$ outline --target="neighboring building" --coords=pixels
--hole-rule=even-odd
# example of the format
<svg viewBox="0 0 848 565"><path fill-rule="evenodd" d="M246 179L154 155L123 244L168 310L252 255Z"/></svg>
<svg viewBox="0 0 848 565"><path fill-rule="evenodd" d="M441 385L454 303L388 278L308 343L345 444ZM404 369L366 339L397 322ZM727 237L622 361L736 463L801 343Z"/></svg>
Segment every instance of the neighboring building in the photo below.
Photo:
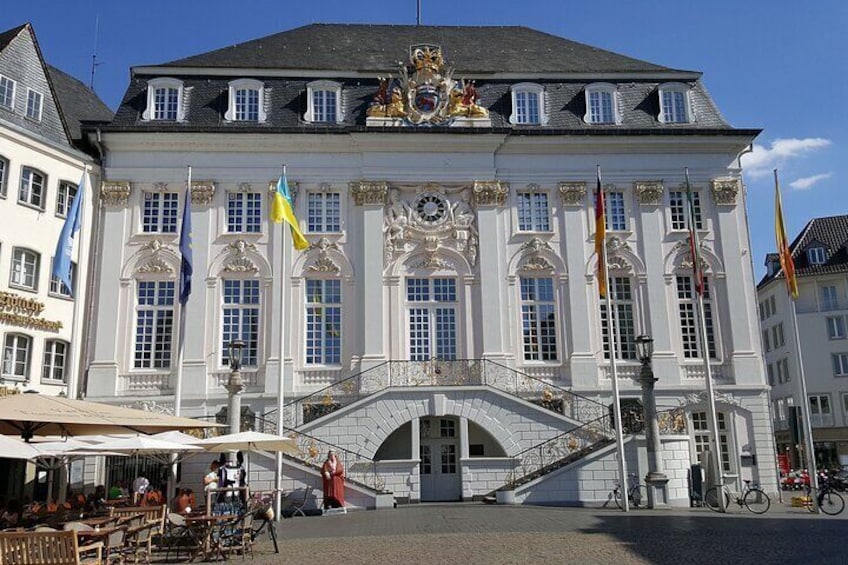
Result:
<svg viewBox="0 0 848 565"><path fill-rule="evenodd" d="M479 498L510 481L520 502L575 504L605 501L615 482L615 450L608 418L612 389L593 244L595 164L602 166L608 205L610 285L621 336L617 343L622 394L630 405L640 397L634 338L652 333L670 503L688 505L687 472L708 443L703 354L697 341L684 203L684 166L691 170L708 284L709 346L717 397L724 471L777 489L773 439L756 320L756 305L739 159L760 130L732 128L721 116L695 72L665 68L522 27L465 27L312 25L161 65L133 68L131 82L113 122L91 132L107 153L97 251L95 345L88 371L88 399L175 410L180 215L185 203L186 165L192 165L193 292L187 306L181 414L227 419L228 342L244 339L243 425L275 430L281 377L286 428L297 431L303 457L286 460L286 489L321 484L314 464L333 446L348 466L351 505L384 504L383 488L401 502ZM267 222L270 193L284 163L295 195L295 211L312 247L294 253L288 231ZM630 470L645 476L643 436L627 434ZM267 485L274 464L254 456L252 486ZM200 468L183 470L183 482L199 480Z"/></svg>
<svg viewBox="0 0 848 565"><path fill-rule="evenodd" d="M0 385L4 394L32 390L47 394L76 396L74 389L79 383L83 338L72 334L74 302L78 301L77 316L80 321L84 317L92 212L91 188L83 202L84 230L74 252L73 290L51 276L53 255L66 217L75 196L85 166L90 166L91 184L99 185L99 166L81 132L81 122L87 120L111 120L112 113L94 94L75 79L44 63L32 25L26 24L0 34L0 219L0 338L2 342L2 363L0 367ZM17 478L19 473L6 473L0 462L0 476ZM19 486L7 485L12 493ZM69 366L71 357L77 362Z"/></svg>
<svg viewBox="0 0 848 565"><path fill-rule="evenodd" d="M848 325L848 215L812 219L804 228L790 246L796 269L799 295L795 303L817 465L822 469L848 464ZM761 333L771 395L777 450L795 468L805 467L797 435L800 428L801 399L799 383L799 360L785 279L776 253L766 256L767 275L757 285Z"/></svg>

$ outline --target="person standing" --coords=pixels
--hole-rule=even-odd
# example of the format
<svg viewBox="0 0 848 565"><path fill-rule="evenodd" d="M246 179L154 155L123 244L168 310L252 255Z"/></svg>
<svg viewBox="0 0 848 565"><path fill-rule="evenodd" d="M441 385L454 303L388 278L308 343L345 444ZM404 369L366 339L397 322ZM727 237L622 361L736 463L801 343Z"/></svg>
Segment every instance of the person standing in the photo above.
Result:
<svg viewBox="0 0 848 565"><path fill-rule="evenodd" d="M343 508L345 503L344 496L344 469L342 464L338 460L334 451L330 450L325 461L322 466L323 491L324 495L323 504L323 508Z"/></svg>

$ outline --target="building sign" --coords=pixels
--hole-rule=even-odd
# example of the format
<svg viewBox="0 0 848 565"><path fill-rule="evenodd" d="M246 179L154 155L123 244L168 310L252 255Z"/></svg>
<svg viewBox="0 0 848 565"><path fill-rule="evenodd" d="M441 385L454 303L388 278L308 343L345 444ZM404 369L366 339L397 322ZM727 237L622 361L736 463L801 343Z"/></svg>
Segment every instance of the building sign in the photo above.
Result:
<svg viewBox="0 0 848 565"><path fill-rule="evenodd" d="M16 388L9 387L5 386L0 386L0 397L15 395L20 393L20 391Z"/></svg>
<svg viewBox="0 0 848 565"><path fill-rule="evenodd" d="M61 321L52 321L44 319L39 316L45 307L44 303L34 299L28 298L10 292L0 292L0 323L49 331L57 332L64 327Z"/></svg>

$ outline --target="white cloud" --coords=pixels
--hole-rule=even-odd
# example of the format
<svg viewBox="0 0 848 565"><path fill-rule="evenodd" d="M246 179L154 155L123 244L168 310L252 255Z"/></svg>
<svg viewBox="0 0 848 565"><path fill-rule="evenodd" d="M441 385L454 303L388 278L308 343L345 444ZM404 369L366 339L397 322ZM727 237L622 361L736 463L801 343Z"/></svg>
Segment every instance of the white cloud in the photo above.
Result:
<svg viewBox="0 0 848 565"><path fill-rule="evenodd" d="M772 169L776 168L784 162L821 149L831 145L831 141L824 138L801 138L775 139L769 147L755 144L752 152L744 155L742 159L742 164L746 173L753 177L761 177L771 173Z"/></svg>
<svg viewBox="0 0 848 565"><path fill-rule="evenodd" d="M789 183L790 187L796 190L807 190L811 188L820 181L828 179L832 176L832 173L823 173L797 179Z"/></svg>

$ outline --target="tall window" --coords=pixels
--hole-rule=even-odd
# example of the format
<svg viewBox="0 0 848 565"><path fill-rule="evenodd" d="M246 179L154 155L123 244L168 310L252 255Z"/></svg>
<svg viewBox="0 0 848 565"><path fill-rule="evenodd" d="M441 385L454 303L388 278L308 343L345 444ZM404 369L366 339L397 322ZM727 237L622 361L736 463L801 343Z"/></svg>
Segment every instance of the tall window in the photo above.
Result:
<svg viewBox="0 0 848 565"><path fill-rule="evenodd" d="M688 203L685 191L671 191L669 194L672 229L677 230L684 230L688 229ZM701 210L700 195L699 191L691 191L695 218L695 227L698 231L704 229Z"/></svg>
<svg viewBox="0 0 848 565"><path fill-rule="evenodd" d="M663 123L686 123L690 121L688 109L688 88L684 85L667 85L660 88L660 99L661 109L659 121Z"/></svg>
<svg viewBox="0 0 848 565"><path fill-rule="evenodd" d="M781 322L772 327L772 340L775 348L779 348L784 346L785 340L784 338L783 323Z"/></svg>
<svg viewBox="0 0 848 565"><path fill-rule="evenodd" d="M698 335L698 322L696 314L696 305L698 297L692 276L677 276L677 293L684 358L701 358L701 347ZM717 354L715 342L715 332L712 309L709 280L704 278L703 313L706 324L706 340L708 345L710 358L716 358Z"/></svg>
<svg viewBox="0 0 848 565"><path fill-rule="evenodd" d="M0 106L13 111L14 105L14 98L16 82L4 76L0 75Z"/></svg>
<svg viewBox="0 0 848 565"><path fill-rule="evenodd" d="M341 281L337 279L319 280L306 280L306 364L331 365L341 364Z"/></svg>
<svg viewBox="0 0 848 565"><path fill-rule="evenodd" d="M179 99L179 89L172 86L161 86L154 89L154 105L153 120L160 120L175 121L178 119Z"/></svg>
<svg viewBox="0 0 848 565"><path fill-rule="evenodd" d="M613 124L617 122L616 101L615 85L594 85L586 88L586 103L587 111L584 119L587 123L594 124Z"/></svg>
<svg viewBox="0 0 848 565"><path fill-rule="evenodd" d="M837 287L832 285L831 285L821 287L822 303L822 310L833 310L838 309L839 303L837 291Z"/></svg>
<svg viewBox="0 0 848 565"><path fill-rule="evenodd" d="M260 233L262 220L261 213L261 194L257 193L233 192L227 192L228 203L227 212L227 231L231 233Z"/></svg>
<svg viewBox="0 0 848 565"><path fill-rule="evenodd" d="M341 200L340 193L336 192L309 192L307 199L307 223L309 232L340 232L340 212Z"/></svg>
<svg viewBox="0 0 848 565"><path fill-rule="evenodd" d="M709 423L706 412L692 412L693 435L696 454L699 455L703 452L710 450L710 439L711 437ZM732 472L728 432L726 422L726 417L724 413L718 411L717 415L719 444L722 472Z"/></svg>
<svg viewBox="0 0 848 565"><path fill-rule="evenodd" d="M833 419L829 395L809 395L810 417L810 422L812 427L828 427L833 425Z"/></svg>
<svg viewBox="0 0 848 565"><path fill-rule="evenodd" d="M832 355L832 360L833 364L834 376L841 377L848 376L848 353L837 353Z"/></svg>
<svg viewBox="0 0 848 565"><path fill-rule="evenodd" d="M44 210L44 195L46 188L46 177L41 173L28 167L23 167L21 174L18 202Z"/></svg>
<svg viewBox="0 0 848 565"><path fill-rule="evenodd" d="M56 211L56 215L62 217L66 217L76 196L78 188L75 184L65 181L61 181L57 192Z"/></svg>
<svg viewBox="0 0 848 565"><path fill-rule="evenodd" d="M770 334L769 330L763 330L762 335L764 350L767 353L771 351L770 338Z"/></svg>
<svg viewBox="0 0 848 565"><path fill-rule="evenodd" d="M73 288L69 288L63 281L53 275L52 274L53 269L51 268L51 276L49 290L50 294L58 295L69 298L73 296ZM70 279L72 287L74 287L76 283L76 263L71 262Z"/></svg>
<svg viewBox="0 0 848 565"><path fill-rule="evenodd" d="M68 348L68 343L60 340L46 340L45 343L44 357L42 371L42 381L65 382L66 368Z"/></svg>
<svg viewBox="0 0 848 565"><path fill-rule="evenodd" d="M260 93L258 89L250 88L237 88L234 93L235 105L235 121L259 121Z"/></svg>
<svg viewBox="0 0 848 565"><path fill-rule="evenodd" d="M524 359L538 361L555 361L557 357L556 311L553 278L520 277L520 284Z"/></svg>
<svg viewBox="0 0 848 565"><path fill-rule="evenodd" d="M827 332L829 339L845 339L846 335L845 328L845 320L843 316L826 317Z"/></svg>
<svg viewBox="0 0 848 565"><path fill-rule="evenodd" d="M27 102L26 117L40 122L42 113L42 107L43 97L41 93L31 89L28 89L27 94Z"/></svg>
<svg viewBox="0 0 848 565"><path fill-rule="evenodd" d="M418 361L430 359L434 357L450 360L457 359L457 330L456 325L457 307L456 279L450 278L409 278L406 285L407 305L409 325L409 343L410 359Z"/></svg>
<svg viewBox="0 0 848 565"><path fill-rule="evenodd" d="M179 197L177 193L144 192L144 200L142 224L143 232L148 233L177 233L177 225Z"/></svg>
<svg viewBox="0 0 848 565"><path fill-rule="evenodd" d="M787 382L787 383L791 381L791 376L788 370L788 361L786 357L777 361L776 365L778 385Z"/></svg>
<svg viewBox="0 0 848 565"><path fill-rule="evenodd" d="M541 85L529 83L521 83L512 87L512 103L513 111L510 117L510 123L521 125L533 125L542 124L546 122L545 114L543 104L543 98L544 90Z"/></svg>
<svg viewBox="0 0 848 565"><path fill-rule="evenodd" d="M137 287L136 323L134 361L134 368L153 369L170 369L173 335L174 305L174 281L139 281Z"/></svg>
<svg viewBox="0 0 848 565"><path fill-rule="evenodd" d="M627 229L625 208L624 193L620 191L607 191L605 195L606 213L606 229L610 231L623 231Z"/></svg>
<svg viewBox="0 0 848 565"><path fill-rule="evenodd" d="M7 181L9 166L8 161L0 155L0 197L5 198L7 195Z"/></svg>
<svg viewBox="0 0 848 565"><path fill-rule="evenodd" d="M335 123L337 120L336 111L337 113L337 103L336 92L331 90L314 90L312 94L313 98L313 112L314 122L331 123Z"/></svg>
<svg viewBox="0 0 848 565"><path fill-rule="evenodd" d="M225 366L229 364L228 351L230 342L234 340L240 340L244 342L244 347L242 351L242 363L246 366L258 366L258 341L260 302L260 291L259 280L254 279L238 280L223 279L223 309L221 363Z"/></svg>
<svg viewBox="0 0 848 565"><path fill-rule="evenodd" d="M775 384L774 369L774 365L768 362L767 367L767 373L768 383L770 386L774 386Z"/></svg>
<svg viewBox="0 0 848 565"><path fill-rule="evenodd" d="M29 336L22 334L7 333L5 337L2 370L2 376L20 379L28 379L30 358L32 345L32 340Z"/></svg>
<svg viewBox="0 0 848 565"><path fill-rule="evenodd" d="M610 277L608 287L617 330L615 337L616 355L617 359L631 360L636 359L635 335L635 322L633 296L630 277ZM601 299L601 324L604 356L607 360L610 356L609 331L609 323L605 299Z"/></svg>
<svg viewBox="0 0 848 565"><path fill-rule="evenodd" d="M544 192L521 192L516 195L518 216L519 231L550 231L548 203L548 195Z"/></svg>
<svg viewBox="0 0 848 565"><path fill-rule="evenodd" d="M13 253L11 275L10 283L15 286L37 291L40 266L40 255L34 251L23 248L14 248Z"/></svg>

